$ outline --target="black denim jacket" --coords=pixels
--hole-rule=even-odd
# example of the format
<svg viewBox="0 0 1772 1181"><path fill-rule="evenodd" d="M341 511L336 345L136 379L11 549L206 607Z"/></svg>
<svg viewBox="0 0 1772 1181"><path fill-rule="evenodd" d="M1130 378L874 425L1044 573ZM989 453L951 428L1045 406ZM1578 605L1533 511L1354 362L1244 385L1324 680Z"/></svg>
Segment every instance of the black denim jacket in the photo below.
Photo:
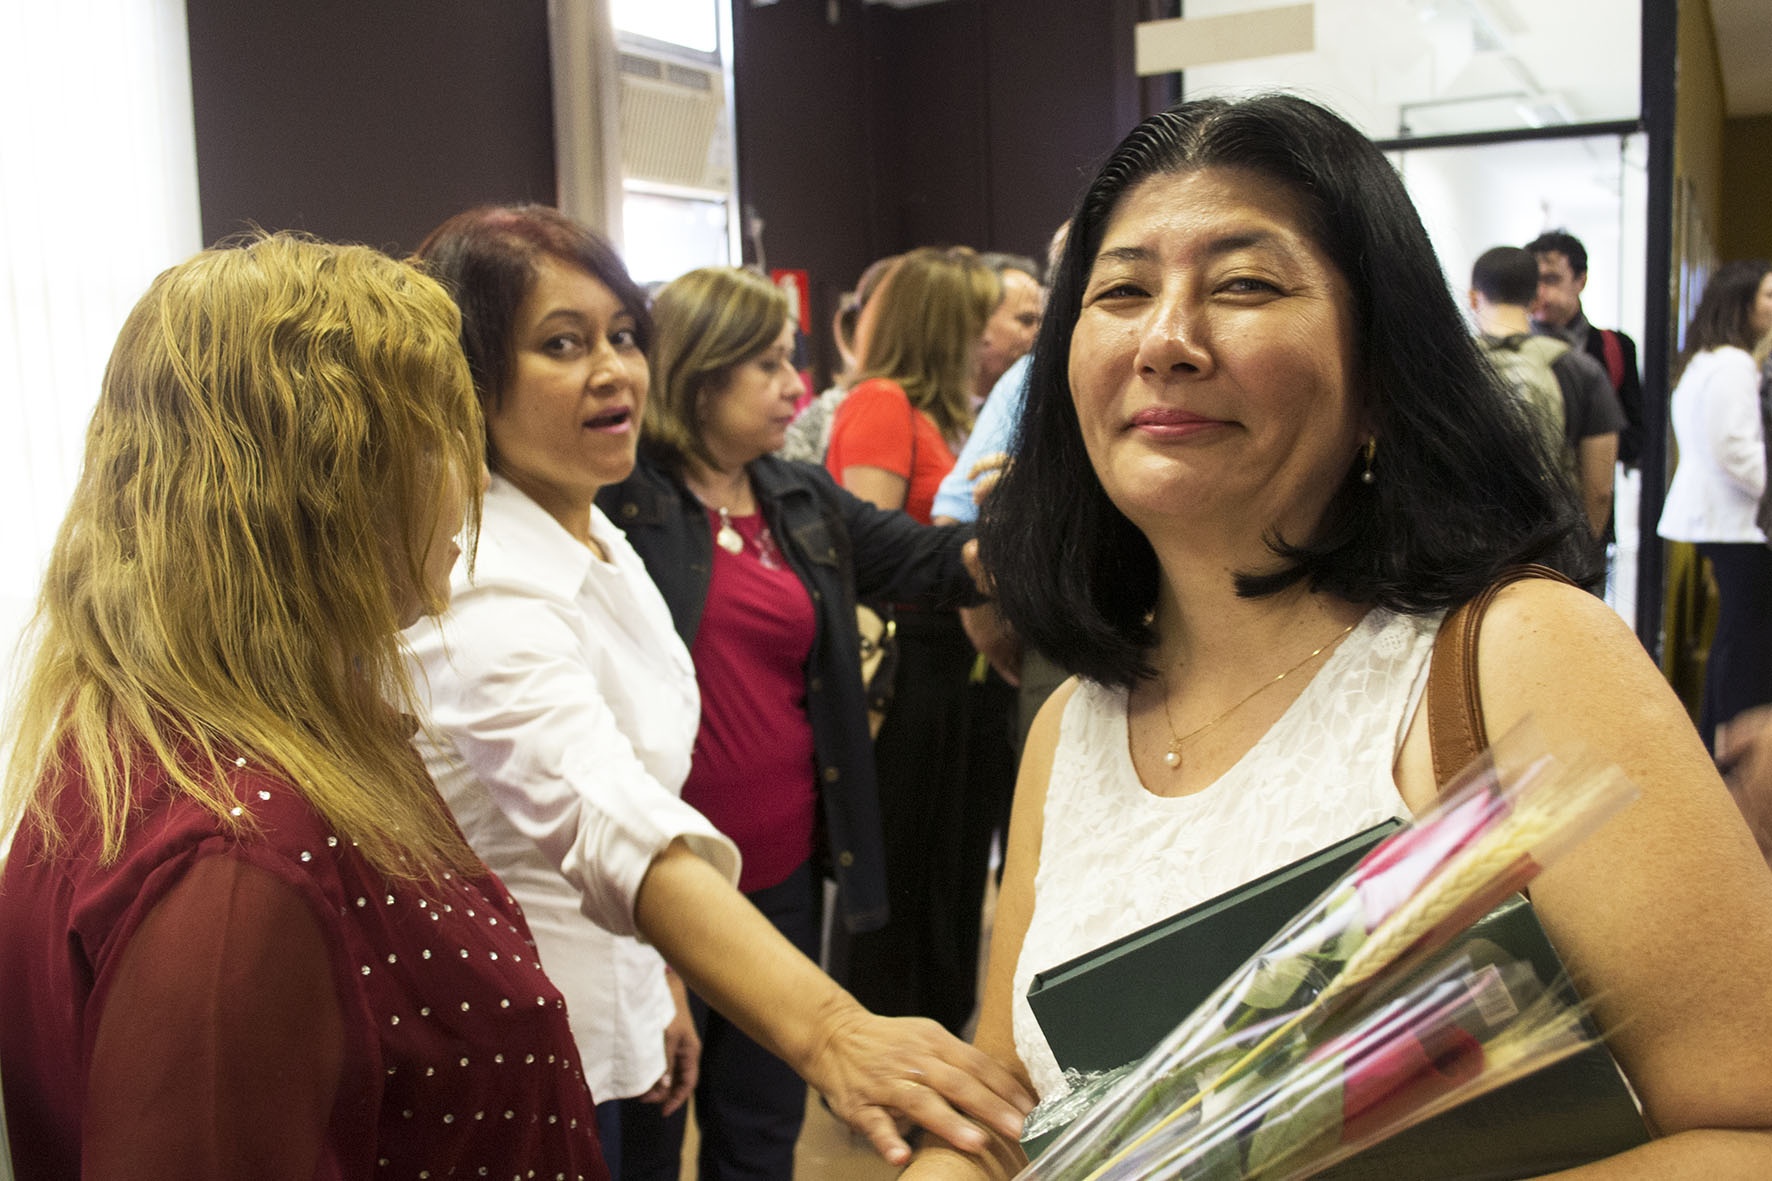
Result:
<svg viewBox="0 0 1772 1181"><path fill-rule="evenodd" d="M900 512L883 511L841 489L820 466L768 457L753 462L748 469L761 510L787 561L813 600L818 629L806 665L806 708L814 736L816 785L822 802L820 857L839 885L839 912L851 932L875 929L886 921L888 910L875 770L859 664L856 597L942 609L978 602L979 595L961 560L961 548L973 534L972 526L926 527ZM625 533L663 595L685 646L694 645L711 579L713 540L704 508L683 483L643 456L627 481L603 489L596 502Z"/></svg>

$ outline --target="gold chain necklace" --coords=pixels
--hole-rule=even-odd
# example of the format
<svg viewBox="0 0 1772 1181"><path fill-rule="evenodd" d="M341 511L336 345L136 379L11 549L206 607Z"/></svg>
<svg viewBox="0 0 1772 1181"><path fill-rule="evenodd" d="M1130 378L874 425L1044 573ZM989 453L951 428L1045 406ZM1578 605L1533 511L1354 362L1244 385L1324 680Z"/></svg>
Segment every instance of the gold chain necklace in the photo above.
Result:
<svg viewBox="0 0 1772 1181"><path fill-rule="evenodd" d="M1179 770L1181 763L1181 748L1189 741L1220 723L1262 693L1312 661L1351 632L1360 621L1356 620L1332 638L1287 669L1259 686L1253 691L1207 722L1184 735L1177 737L1170 710L1166 671L1158 675L1163 693L1163 712L1171 741L1163 757L1164 764L1172 770Z"/></svg>

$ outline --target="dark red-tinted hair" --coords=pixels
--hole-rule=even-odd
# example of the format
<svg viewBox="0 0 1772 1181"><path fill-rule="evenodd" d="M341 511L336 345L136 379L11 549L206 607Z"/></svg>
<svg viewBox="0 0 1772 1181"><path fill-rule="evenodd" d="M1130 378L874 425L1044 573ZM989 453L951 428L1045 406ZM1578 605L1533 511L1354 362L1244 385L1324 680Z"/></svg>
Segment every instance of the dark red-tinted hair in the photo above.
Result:
<svg viewBox="0 0 1772 1181"><path fill-rule="evenodd" d="M609 288L633 318L641 351L651 347L652 327L645 297L606 238L550 206L524 204L478 207L453 216L433 230L418 247L417 258L449 291L462 313L462 340L482 409L489 413L498 407L513 369L514 328L517 311L535 283L538 258L548 256L579 268Z"/></svg>

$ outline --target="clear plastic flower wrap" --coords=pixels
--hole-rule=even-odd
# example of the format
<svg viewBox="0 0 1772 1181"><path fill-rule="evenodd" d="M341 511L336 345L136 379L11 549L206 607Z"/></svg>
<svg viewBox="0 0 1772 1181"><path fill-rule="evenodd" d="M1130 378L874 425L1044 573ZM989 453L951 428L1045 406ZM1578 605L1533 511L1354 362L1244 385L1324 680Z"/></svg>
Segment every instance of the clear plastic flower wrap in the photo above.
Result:
<svg viewBox="0 0 1772 1181"><path fill-rule="evenodd" d="M1561 1003L1528 966L1462 949L1435 957L1453 939L1636 797L1623 773L1578 751L1553 754L1529 722L1513 730L1455 780L1436 807L1384 841L1253 956L1135 1067L1096 1087L1100 1094L1019 1177L1025 1181L1083 1181L1306 1176L1382 1138L1582 1048L1580 1013Z"/></svg>

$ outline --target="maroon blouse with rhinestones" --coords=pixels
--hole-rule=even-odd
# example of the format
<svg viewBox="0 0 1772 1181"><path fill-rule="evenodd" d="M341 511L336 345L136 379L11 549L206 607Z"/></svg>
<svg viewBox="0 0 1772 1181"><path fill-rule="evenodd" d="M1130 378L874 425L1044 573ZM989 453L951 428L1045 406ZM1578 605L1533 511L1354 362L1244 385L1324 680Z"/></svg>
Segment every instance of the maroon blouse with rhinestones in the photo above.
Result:
<svg viewBox="0 0 1772 1181"><path fill-rule="evenodd" d="M238 838L222 834L211 814L144 781L122 859L100 867L82 835L48 859L36 828L22 828L0 880L0 1065L14 1163L21 1177L393 1179L457 1177L607 1179L595 1137L593 1110L559 994L543 974L520 911L495 876L449 876L434 885L388 884L280 779L241 765L230 785L258 828ZM61 793L68 830L83 835L77 781Z"/></svg>

